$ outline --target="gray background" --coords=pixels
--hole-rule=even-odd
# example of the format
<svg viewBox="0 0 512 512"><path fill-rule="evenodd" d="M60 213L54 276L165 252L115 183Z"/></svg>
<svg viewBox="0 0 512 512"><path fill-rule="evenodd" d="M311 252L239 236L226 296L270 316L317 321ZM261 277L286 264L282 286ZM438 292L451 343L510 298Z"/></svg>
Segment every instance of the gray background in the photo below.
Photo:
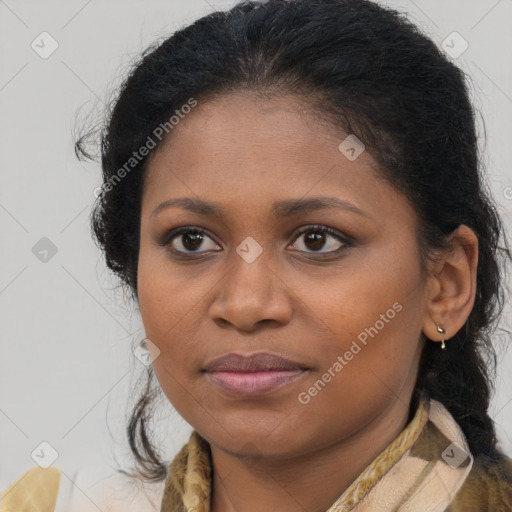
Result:
<svg viewBox="0 0 512 512"><path fill-rule="evenodd" d="M85 113L93 109L95 100L101 102L127 70L131 60L150 43L216 8L227 8L233 3L210 0L123 1L103 0L42 1L0 0L0 148L1 168L0 206L1 248L0 273L0 490L37 462L30 456L44 440L59 454L54 464L71 477L77 469L96 464L113 467L115 459L122 464L129 452L124 433L130 390L145 367L131 352L144 335L139 315L121 292L113 290L116 282L108 275L100 255L89 234L88 216L100 178L99 166L75 161L71 137L77 110L83 104ZM406 12L440 45L456 30L470 46L455 60L473 77L473 101L485 120L488 140L482 140L489 180L510 233L512 217L512 125L512 30L512 0L406 0L381 2ZM499 376L492 409L504 450L512 456L512 351L500 348ZM168 406L159 425L165 453L171 458L188 438L191 428ZM43 59L31 46L33 41L48 52L52 41L40 33L47 31L59 46L51 56ZM511 311L507 308L501 326L510 325ZM44 259L44 248L51 250Z"/></svg>

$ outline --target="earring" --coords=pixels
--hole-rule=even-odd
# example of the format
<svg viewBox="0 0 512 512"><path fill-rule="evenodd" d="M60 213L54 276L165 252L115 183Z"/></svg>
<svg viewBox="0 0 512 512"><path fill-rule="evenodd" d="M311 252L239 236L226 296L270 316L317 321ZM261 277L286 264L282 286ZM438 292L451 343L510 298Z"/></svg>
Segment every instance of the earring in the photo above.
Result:
<svg viewBox="0 0 512 512"><path fill-rule="evenodd" d="M445 332L446 331L442 328L438 322L436 322L437 326L437 332L444 334ZM446 349L444 341L446 340L443 340L445 339L441 340L441 347L444 351Z"/></svg>

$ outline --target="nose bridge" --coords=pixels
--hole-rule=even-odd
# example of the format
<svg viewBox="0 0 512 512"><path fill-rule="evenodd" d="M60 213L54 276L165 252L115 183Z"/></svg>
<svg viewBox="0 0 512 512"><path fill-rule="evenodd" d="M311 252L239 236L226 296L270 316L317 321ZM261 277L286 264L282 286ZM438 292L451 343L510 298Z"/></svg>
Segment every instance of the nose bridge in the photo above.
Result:
<svg viewBox="0 0 512 512"><path fill-rule="evenodd" d="M236 248L231 256L230 269L223 290L225 293L225 299L234 301L240 306L246 306L260 307L269 301L272 290L274 276L269 268L269 260L271 249L263 246L253 238L249 236L244 239Z"/></svg>
<svg viewBox="0 0 512 512"><path fill-rule="evenodd" d="M253 237L247 237L236 248L231 255L231 259L228 272L221 281L219 289L210 308L210 314L212 318L223 319L240 328L249 329L262 320L276 320L280 322L286 321L290 314L290 305L279 279L275 275L276 270L271 269L272 249L268 247L264 248Z"/></svg>

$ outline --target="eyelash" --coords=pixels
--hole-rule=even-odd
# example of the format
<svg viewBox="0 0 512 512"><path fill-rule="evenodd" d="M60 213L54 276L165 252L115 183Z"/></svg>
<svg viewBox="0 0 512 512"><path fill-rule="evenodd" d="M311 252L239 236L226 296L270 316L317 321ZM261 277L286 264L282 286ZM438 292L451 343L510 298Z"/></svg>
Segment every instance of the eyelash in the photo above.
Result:
<svg viewBox="0 0 512 512"><path fill-rule="evenodd" d="M349 248L353 245L348 238L343 236L336 230L326 226L316 225L311 225L303 228L296 234L294 241L298 239L301 235L312 232L317 232L325 233L331 236L335 239L343 244L339 249L326 252L314 252L296 251L296 252L308 254L315 254L322 256L336 255ZM191 255L200 255L205 254L210 251L196 252L188 252L178 251L172 248L172 244L173 240L181 235L190 233L204 235L213 240L203 228L188 226L173 230L168 233L158 242L161 246L166 247L172 254L189 260Z"/></svg>

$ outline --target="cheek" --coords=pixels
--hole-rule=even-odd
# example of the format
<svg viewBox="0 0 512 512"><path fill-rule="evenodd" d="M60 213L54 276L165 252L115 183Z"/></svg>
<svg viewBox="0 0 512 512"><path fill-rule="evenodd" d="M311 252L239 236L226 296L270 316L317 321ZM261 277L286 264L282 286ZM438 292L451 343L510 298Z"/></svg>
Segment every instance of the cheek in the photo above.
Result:
<svg viewBox="0 0 512 512"><path fill-rule="evenodd" d="M384 268L372 262L364 272L347 273L342 280L343 285L333 284L334 279L322 287L322 293L310 298L311 308L321 320L318 325L328 325L330 336L322 341L322 365L315 377L329 382L321 392L326 405L331 400L357 411L357 403L375 404L378 400L398 394L410 373L418 354L421 332L423 289L420 282L419 268L412 263L408 265L397 259L393 264L390 260ZM328 375L323 379L321 374L329 370L337 376L333 378ZM343 360L340 364L339 355Z"/></svg>
<svg viewBox="0 0 512 512"><path fill-rule="evenodd" d="M154 337L156 342L162 344L168 337L172 337L173 331L180 328L180 322L194 306L194 295L190 290L190 286L187 281L185 273L181 272L175 266L171 266L166 259L163 248L148 248L147 245L142 245L139 257L137 278L138 282L138 304L148 339Z"/></svg>
<svg viewBox="0 0 512 512"><path fill-rule="evenodd" d="M141 250L138 269L138 302L146 337L158 347L159 353L153 362L155 374L166 396L179 411L179 405L186 399L195 370L192 366L199 347L198 342L197 329L199 324L198 317L204 315L204 289L191 285L186 273L179 272L165 261L165 257L152 255Z"/></svg>
<svg viewBox="0 0 512 512"><path fill-rule="evenodd" d="M420 346L418 342L419 333L408 325L414 324L415 309L410 304L402 305L400 311L387 307L387 302L383 301L384 308L367 308L364 312L360 310L356 321L353 317L351 325L354 330L323 344L324 363L301 389L298 398L297 423L307 421L313 430L317 432L316 439L320 438L331 441L351 435L364 425L366 425L398 401L405 404L408 400L402 393L413 385L416 359ZM379 319L381 312L389 322ZM340 322L337 332L342 332L343 326Z"/></svg>

